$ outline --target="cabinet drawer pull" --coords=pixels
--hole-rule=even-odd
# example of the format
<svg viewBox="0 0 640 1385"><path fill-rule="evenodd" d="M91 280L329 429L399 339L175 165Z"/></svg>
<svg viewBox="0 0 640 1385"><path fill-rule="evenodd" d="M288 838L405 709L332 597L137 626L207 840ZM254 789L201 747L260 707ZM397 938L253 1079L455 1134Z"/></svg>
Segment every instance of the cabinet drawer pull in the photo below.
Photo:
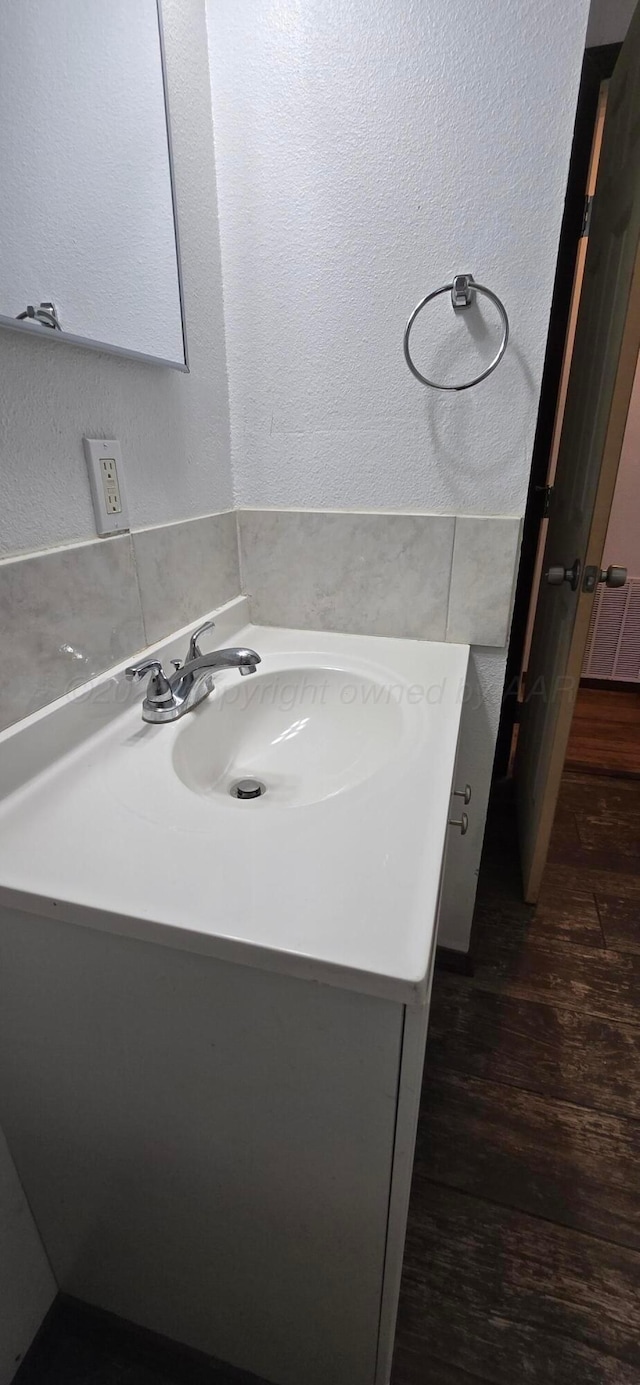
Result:
<svg viewBox="0 0 640 1385"><path fill-rule="evenodd" d="M463 798L464 804L469 805L471 798L471 786L467 783L463 790L454 790L452 795Z"/></svg>

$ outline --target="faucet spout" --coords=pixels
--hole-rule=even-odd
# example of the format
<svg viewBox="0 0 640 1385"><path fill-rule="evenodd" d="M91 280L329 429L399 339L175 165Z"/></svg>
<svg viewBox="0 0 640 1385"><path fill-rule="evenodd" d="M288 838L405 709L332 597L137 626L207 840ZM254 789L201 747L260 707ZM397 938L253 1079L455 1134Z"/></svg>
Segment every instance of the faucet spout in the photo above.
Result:
<svg viewBox="0 0 640 1385"><path fill-rule="evenodd" d="M236 667L243 675L255 673L257 664L262 661L255 650L241 647L234 647L200 654L190 659L177 671L170 681L171 691L178 709L177 716L190 710L206 697L213 689L213 672Z"/></svg>
<svg viewBox="0 0 640 1385"><path fill-rule="evenodd" d="M237 647L221 650L215 650L187 661L179 671L179 677L195 675L199 672L231 668L238 668L242 674L254 673L261 659L258 653L250 648Z"/></svg>

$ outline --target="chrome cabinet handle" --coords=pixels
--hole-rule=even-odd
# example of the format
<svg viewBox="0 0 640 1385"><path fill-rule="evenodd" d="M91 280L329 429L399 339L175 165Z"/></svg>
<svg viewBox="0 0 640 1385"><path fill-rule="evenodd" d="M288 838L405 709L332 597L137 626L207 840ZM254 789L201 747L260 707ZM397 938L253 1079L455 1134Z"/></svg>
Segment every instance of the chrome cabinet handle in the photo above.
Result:
<svg viewBox="0 0 640 1385"><path fill-rule="evenodd" d="M469 825L468 815L464 812L462 812L460 820L449 820L449 824L450 826L459 828L462 836L466 835Z"/></svg>
<svg viewBox="0 0 640 1385"><path fill-rule="evenodd" d="M467 783L463 790L453 790L453 796L461 797L463 799L465 806L469 804L471 800L472 791L471 790L471 786Z"/></svg>
<svg viewBox="0 0 640 1385"><path fill-rule="evenodd" d="M190 640L187 661L188 662L196 658L201 657L201 651L198 643L201 636L215 628L215 620L209 620L202 624L192 635Z"/></svg>

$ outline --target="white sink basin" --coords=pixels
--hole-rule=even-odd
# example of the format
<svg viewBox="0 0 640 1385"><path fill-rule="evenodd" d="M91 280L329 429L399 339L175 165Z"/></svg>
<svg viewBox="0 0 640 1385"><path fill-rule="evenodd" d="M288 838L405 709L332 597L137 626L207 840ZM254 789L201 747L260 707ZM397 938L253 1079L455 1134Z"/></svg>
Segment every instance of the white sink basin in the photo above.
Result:
<svg viewBox="0 0 640 1385"><path fill-rule="evenodd" d="M364 991L407 1003L424 1002L432 952L468 648L457 645L255 627L247 622L246 603L242 599L215 616L218 646L250 646L262 656L257 673L242 679L234 668L215 674L215 689L201 705L175 722L152 726L141 721L142 688L126 683L123 666L0 736L0 903L57 919ZM264 796L243 802L229 793L236 779L255 778L267 787ZM156 649L164 663L185 653L189 631L183 629Z"/></svg>
<svg viewBox="0 0 640 1385"><path fill-rule="evenodd" d="M173 765L182 782L197 793L223 802L230 808L245 812L280 806L300 806L326 799L371 778L400 751L407 729L399 690L348 669L300 667L256 673L227 685L182 719L173 747ZM242 779L255 779L264 786L263 796L245 802L231 795L232 787Z"/></svg>

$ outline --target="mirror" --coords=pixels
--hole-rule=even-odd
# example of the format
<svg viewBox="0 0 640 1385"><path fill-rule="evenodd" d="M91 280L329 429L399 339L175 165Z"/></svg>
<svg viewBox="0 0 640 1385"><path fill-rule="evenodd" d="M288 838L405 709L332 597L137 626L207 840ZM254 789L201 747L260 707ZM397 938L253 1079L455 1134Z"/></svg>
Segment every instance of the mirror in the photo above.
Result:
<svg viewBox="0 0 640 1385"><path fill-rule="evenodd" d="M54 341L63 340L188 369L165 77L160 0L0 0L0 325Z"/></svg>

